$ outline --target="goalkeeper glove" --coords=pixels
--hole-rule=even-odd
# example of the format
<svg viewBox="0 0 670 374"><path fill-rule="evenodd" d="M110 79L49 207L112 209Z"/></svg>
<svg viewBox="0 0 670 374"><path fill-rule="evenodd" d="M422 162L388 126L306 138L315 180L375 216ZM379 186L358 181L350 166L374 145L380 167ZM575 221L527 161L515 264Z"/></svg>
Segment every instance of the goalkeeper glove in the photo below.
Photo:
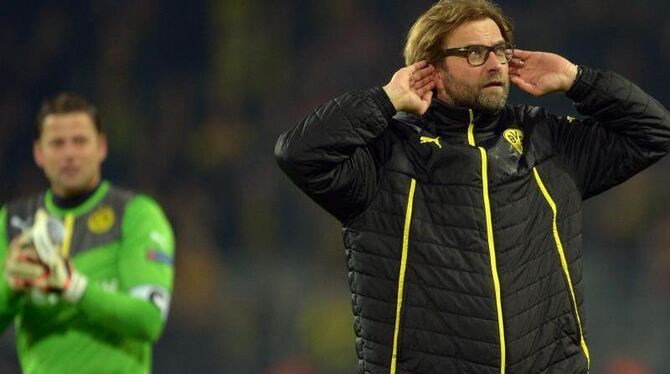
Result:
<svg viewBox="0 0 670 374"><path fill-rule="evenodd" d="M48 292L59 292L65 300L72 302L77 302L81 297L87 286L87 278L82 274L76 271L73 267L69 259L64 256L61 250L65 234L65 230L61 221L53 217L50 217L44 209L39 209L35 215L35 221L30 231L30 235L40 261L47 268L46 275L35 279L32 285Z"/></svg>
<svg viewBox="0 0 670 374"><path fill-rule="evenodd" d="M10 242L4 268L4 275L12 289L23 291L30 289L38 282L43 282L47 276L48 268L41 262L30 236L30 229L22 233Z"/></svg>

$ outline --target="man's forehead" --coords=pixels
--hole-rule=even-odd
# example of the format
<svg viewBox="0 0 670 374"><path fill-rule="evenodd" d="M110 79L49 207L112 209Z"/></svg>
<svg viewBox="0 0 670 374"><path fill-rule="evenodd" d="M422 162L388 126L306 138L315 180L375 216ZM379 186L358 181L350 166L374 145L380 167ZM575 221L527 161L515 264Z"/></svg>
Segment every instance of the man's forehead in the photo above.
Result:
<svg viewBox="0 0 670 374"><path fill-rule="evenodd" d="M89 127L94 130L95 126L92 119L88 113L84 112L69 112L67 113L53 113L46 116L43 121L43 130L66 128L85 128Z"/></svg>
<svg viewBox="0 0 670 374"><path fill-rule="evenodd" d="M90 115L84 112L70 112L68 113L56 113L47 115L43 121L40 137L39 138L43 140L51 140L59 138L78 137L94 137L98 135L97 130Z"/></svg>
<svg viewBox="0 0 670 374"><path fill-rule="evenodd" d="M491 18L482 18L484 19L475 20L466 22L457 27L451 34L447 36L445 46L449 48L478 44L490 46L504 41L504 38L498 25Z"/></svg>

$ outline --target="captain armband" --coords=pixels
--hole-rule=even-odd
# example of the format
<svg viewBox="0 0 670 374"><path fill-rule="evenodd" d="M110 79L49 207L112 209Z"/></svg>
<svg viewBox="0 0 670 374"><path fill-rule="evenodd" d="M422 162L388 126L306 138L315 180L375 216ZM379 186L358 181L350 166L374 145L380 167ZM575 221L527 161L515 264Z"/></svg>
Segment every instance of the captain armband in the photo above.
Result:
<svg viewBox="0 0 670 374"><path fill-rule="evenodd" d="M131 297L147 300L159 308L163 321L167 320L167 318L169 311L171 298L171 294L164 288L158 285L144 284L145 285L140 285L133 288L129 291Z"/></svg>

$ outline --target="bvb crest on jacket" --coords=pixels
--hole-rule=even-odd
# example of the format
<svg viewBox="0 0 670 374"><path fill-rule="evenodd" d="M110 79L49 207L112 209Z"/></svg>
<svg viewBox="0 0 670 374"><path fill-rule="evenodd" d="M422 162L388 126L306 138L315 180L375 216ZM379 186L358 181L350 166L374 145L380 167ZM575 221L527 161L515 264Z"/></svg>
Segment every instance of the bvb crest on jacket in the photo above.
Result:
<svg viewBox="0 0 670 374"><path fill-rule="evenodd" d="M515 150L520 154L523 154L523 131L519 129L508 129L503 132L503 138L512 145Z"/></svg>

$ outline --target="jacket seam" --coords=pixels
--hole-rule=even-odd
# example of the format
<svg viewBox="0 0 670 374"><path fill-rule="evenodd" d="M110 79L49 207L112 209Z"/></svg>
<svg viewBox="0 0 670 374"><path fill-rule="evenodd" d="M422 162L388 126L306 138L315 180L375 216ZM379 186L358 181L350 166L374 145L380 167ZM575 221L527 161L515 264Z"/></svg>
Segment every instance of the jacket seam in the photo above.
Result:
<svg viewBox="0 0 670 374"><path fill-rule="evenodd" d="M460 269L444 266L421 262L412 261L412 265L417 264L422 266L440 269L455 271L468 274L477 275L486 278L490 278L490 274L482 273L477 272L464 269ZM352 268L352 271L377 278L382 278L378 276L369 273L365 273L357 268ZM371 256L380 257L387 259L393 260L395 262L400 262L396 259L384 256L371 255ZM351 250L362 254L367 254L367 252L363 252L353 249ZM387 278L383 278L390 281L395 283L395 279ZM474 296L479 296L477 295L471 295Z"/></svg>
<svg viewBox="0 0 670 374"><path fill-rule="evenodd" d="M453 249L465 252L478 254L486 256L487 254L482 252L478 252L474 250L462 248L452 247L448 247L443 244L421 240L416 239L412 239L412 242L416 243L420 243L438 246L445 248ZM372 233L388 237L402 240L403 239L389 233L373 230L365 227L358 230L363 230Z"/></svg>

